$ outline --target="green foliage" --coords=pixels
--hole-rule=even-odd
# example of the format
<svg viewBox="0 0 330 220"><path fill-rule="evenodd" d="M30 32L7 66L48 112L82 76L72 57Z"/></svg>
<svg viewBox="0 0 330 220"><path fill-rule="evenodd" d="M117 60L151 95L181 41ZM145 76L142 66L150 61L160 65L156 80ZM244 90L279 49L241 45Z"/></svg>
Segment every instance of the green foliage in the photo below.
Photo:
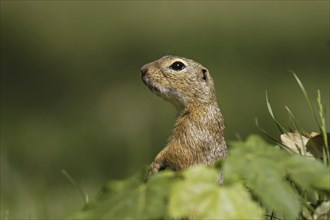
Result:
<svg viewBox="0 0 330 220"><path fill-rule="evenodd" d="M314 119L319 131L317 132L307 132L298 123L294 115L288 106L285 107L288 113L289 119L289 127L287 130L275 117L266 92L266 102L269 114L281 133L280 140L259 127L258 122L257 125L262 132L276 143L283 149L289 152L294 156L287 158L287 155L282 162L286 172L286 177L292 185L295 191L294 195L302 201L303 209L300 213L301 217L305 219L328 219L330 216L329 188L330 186L329 167L330 156L329 151L329 142L330 133L327 132L326 116L321 98L321 93L319 89L317 92L317 106L319 110L318 115L313 106L309 95L303 84L297 75L291 71L305 98L308 107L313 115ZM269 197L265 197L265 203L267 206ZM296 211L291 210L293 215ZM258 190L254 190L257 195Z"/></svg>
<svg viewBox="0 0 330 220"><path fill-rule="evenodd" d="M226 177L237 179L237 176L246 179L247 186L252 189L252 190L270 210L274 209L281 213L289 218L293 218L297 217L300 209L299 199L291 187L285 182L283 180L286 174L283 166L287 155L285 152L272 148L266 144L263 140L256 136L252 136L245 142L234 142L233 145L237 147L231 152L231 156L228 160L228 164L225 164L224 171Z"/></svg>
<svg viewBox="0 0 330 220"><path fill-rule="evenodd" d="M173 186L169 204L169 216L177 218L183 217L187 217L199 219L203 218L212 219L258 219L262 218L263 211L256 203L252 201L250 195L243 186L242 183L238 183L226 186L220 187L217 183L219 176L218 172L214 169L209 167L194 167L182 173L183 180L179 181Z"/></svg>
<svg viewBox="0 0 330 220"><path fill-rule="evenodd" d="M322 149L322 157L318 154L312 154L315 158L319 159L323 159L324 164L329 165L330 158L328 136L330 136L327 132L326 115L324 110L324 106L322 102L320 89L317 92L317 106L319 110L318 115L313 107L312 102L308 93L303 84L297 75L292 71L291 71L293 75L305 98L307 105L314 117L314 120L318 128L318 133L321 137L322 141L316 141L317 138L315 134L313 135L311 134L317 132L306 132L298 123L294 115L288 106L285 107L288 113L289 119L289 129L286 129L276 118L273 112L268 96L266 91L266 102L268 111L272 119L275 123L277 125L278 129L282 135L281 136L281 141L271 135L266 131L259 126L258 121L256 121L257 127L268 137L277 143L281 147L291 153L298 153L294 150L299 147L299 154L306 156L307 155L307 147L303 142L303 138L309 138L310 144L315 149L308 149L310 152L318 148ZM283 133L284 136L291 135L297 136L301 139L301 143L297 143L297 141L293 139L289 142L293 143L294 147L290 146L287 142L282 139Z"/></svg>
<svg viewBox="0 0 330 220"><path fill-rule="evenodd" d="M147 183L149 184L142 183L141 178L137 176L121 181L111 181L105 186L96 200L91 204L85 207L85 210L71 217L73 219L120 219L132 217L137 218L144 218L156 219L165 216L166 212L166 202L170 187L174 180L172 172L164 172L160 175L155 176Z"/></svg>
<svg viewBox="0 0 330 220"><path fill-rule="evenodd" d="M241 141L237 141L230 143L233 147L229 157L224 164L224 173L228 181L233 182L243 180L252 191L261 201L267 209L276 211L277 215L283 218L297 218L302 207L301 200L290 181L284 181L284 179L289 179L298 185L302 190L307 191L320 190L329 192L330 188L329 178L330 178L327 167L315 160L309 159L296 155L291 155L277 147L268 144L258 136L252 135L245 142Z"/></svg>
<svg viewBox="0 0 330 220"><path fill-rule="evenodd" d="M151 177L148 183L143 183L140 178L136 176L127 180L117 181L112 181L105 186L100 196L91 204L86 206L84 210L70 217L69 219L123 219L127 218L148 219L177 218L184 217L189 217L198 219L203 218L240 219L245 218L252 219L258 219L262 218L263 211L251 198L249 194L240 182L228 186L220 187L217 183L218 177L218 173L216 169L209 167L201 166L197 166L188 169L179 174L172 171L166 171Z"/></svg>
<svg viewBox="0 0 330 220"><path fill-rule="evenodd" d="M222 186L218 186L219 172L216 168L203 166L196 166L180 172L165 171L151 177L147 183L142 183L142 175L119 181L112 181L104 187L98 198L83 210L70 217L76 219L120 219L127 218L160 219L168 218L173 219L187 218L194 219L260 219L265 218L265 213L273 211L278 218L287 219L293 219L298 218L304 203L304 198L295 192L298 190L311 193L316 192L324 195L329 194L330 190L329 180L330 176L327 167L317 160L309 159L296 155L291 155L277 147L266 143L262 138L256 135L252 135L245 141L238 141L232 142L228 158L223 162L221 171L225 176L225 181Z"/></svg>

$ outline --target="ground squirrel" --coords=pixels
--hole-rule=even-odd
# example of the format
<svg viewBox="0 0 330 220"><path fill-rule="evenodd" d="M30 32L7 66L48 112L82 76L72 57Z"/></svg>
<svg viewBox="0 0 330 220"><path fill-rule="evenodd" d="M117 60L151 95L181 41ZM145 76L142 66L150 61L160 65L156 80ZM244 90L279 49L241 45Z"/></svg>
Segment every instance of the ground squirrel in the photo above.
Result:
<svg viewBox="0 0 330 220"><path fill-rule="evenodd" d="M166 147L158 154L150 166L150 170L149 174L153 174L165 169L177 170L186 168L196 164L212 164L219 159L224 158L227 154L227 149L224 137L224 120L222 115L218 106L214 82L208 70L200 64L190 59L182 57L168 55L145 65L141 68L142 80L150 89L154 93L175 105L178 111L178 115L173 132Z"/></svg>

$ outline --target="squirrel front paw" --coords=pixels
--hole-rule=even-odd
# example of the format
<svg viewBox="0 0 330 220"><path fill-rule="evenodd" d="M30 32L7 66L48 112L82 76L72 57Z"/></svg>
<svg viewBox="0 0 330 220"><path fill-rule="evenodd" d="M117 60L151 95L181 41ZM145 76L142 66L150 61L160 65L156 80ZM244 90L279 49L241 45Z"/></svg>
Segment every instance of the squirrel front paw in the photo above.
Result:
<svg viewBox="0 0 330 220"><path fill-rule="evenodd" d="M162 167L160 163L153 162L150 166L149 169L144 178L144 182L147 182L149 177L152 175L153 175L159 172L161 168Z"/></svg>
<svg viewBox="0 0 330 220"><path fill-rule="evenodd" d="M150 166L149 174L151 175L154 174L158 173L158 172L166 169L166 167L163 163L154 161Z"/></svg>

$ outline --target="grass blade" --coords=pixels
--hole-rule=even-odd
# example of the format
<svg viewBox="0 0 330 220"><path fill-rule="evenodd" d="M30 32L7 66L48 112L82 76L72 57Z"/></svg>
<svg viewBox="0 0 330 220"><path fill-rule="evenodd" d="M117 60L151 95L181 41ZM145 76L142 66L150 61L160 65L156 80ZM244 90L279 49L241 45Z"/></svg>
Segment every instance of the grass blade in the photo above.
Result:
<svg viewBox="0 0 330 220"><path fill-rule="evenodd" d="M285 108L287 111L289 115L289 121L292 121L294 127L294 131L297 131L300 135L301 142L301 146L303 146L302 149L302 153L303 153L302 155L306 156L307 154L306 150L306 146L304 144L303 140L303 136L302 136L304 133L303 129L299 126L292 112L287 105L286 107L285 105Z"/></svg>
<svg viewBox="0 0 330 220"><path fill-rule="evenodd" d="M273 141L279 146L290 153L291 154L296 154L292 149L283 144L267 132L267 131L260 127L259 123L257 118L256 117L255 121L257 128L267 137Z"/></svg>
<svg viewBox="0 0 330 220"><path fill-rule="evenodd" d="M266 92L266 102L268 110L271 116L275 122L278 128L282 134L285 133L287 133L287 131L276 119L272 110L272 108L269 101L268 96L267 90Z"/></svg>
<svg viewBox="0 0 330 220"><path fill-rule="evenodd" d="M324 153L326 154L324 158L326 159L328 165L330 157L329 152L329 147L327 133L326 122L325 118L325 114L324 112L322 103L320 90L318 90L318 95L317 99L319 110L319 114L321 122L321 127L320 125L321 131L321 133L323 137L324 145Z"/></svg>
<svg viewBox="0 0 330 220"><path fill-rule="evenodd" d="M289 117L289 121L290 119L294 128L293 131L297 130L299 133L303 134L304 132L303 128L299 125L294 115L288 106L285 106L286 112L287 110Z"/></svg>
<svg viewBox="0 0 330 220"><path fill-rule="evenodd" d="M68 173L67 171L63 169L62 172L62 173L75 188L78 189L78 190L82 196L85 204L86 206L89 202L88 195L84 193L80 186L77 183Z"/></svg>
<svg viewBox="0 0 330 220"><path fill-rule="evenodd" d="M309 107L309 108L313 115L317 124L318 127L321 131L321 126L317 117L317 115L312 105L308 94L302 83L298 77L294 72L295 71L290 70L288 70L292 73L296 80L305 97L307 103Z"/></svg>

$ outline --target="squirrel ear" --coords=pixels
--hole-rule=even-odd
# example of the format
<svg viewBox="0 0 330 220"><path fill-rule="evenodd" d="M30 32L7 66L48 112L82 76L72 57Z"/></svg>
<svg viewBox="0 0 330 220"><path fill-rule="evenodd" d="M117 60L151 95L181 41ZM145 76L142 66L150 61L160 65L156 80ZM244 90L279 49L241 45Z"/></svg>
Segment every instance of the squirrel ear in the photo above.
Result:
<svg viewBox="0 0 330 220"><path fill-rule="evenodd" d="M201 79L206 82L208 81L208 70L204 68L202 70Z"/></svg>

